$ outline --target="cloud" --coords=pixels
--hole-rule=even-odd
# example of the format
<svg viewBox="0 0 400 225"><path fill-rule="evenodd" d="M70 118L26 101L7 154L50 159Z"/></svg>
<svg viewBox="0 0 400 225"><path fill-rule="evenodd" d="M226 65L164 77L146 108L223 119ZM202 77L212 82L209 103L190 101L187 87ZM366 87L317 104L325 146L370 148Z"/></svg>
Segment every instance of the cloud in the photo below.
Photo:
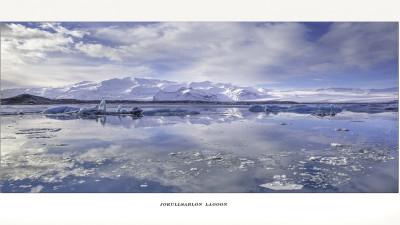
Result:
<svg viewBox="0 0 400 225"><path fill-rule="evenodd" d="M151 69L145 66L139 66L135 67L111 64L94 65L83 65L78 63L79 59L75 60L60 58L49 59L39 64L34 64L20 65L18 70L11 72L12 76L2 76L2 87L13 88L21 87L25 88L34 87L57 87L71 84L87 80L99 82L106 79L117 78L121 79L129 76L134 77L150 76L153 72Z"/></svg>
<svg viewBox="0 0 400 225"><path fill-rule="evenodd" d="M108 79L115 76L112 72L115 68L126 69L126 76L130 76L130 71L137 71L145 68L141 74L158 78L185 82L210 80L216 82L229 82L242 85L263 84L281 82L288 79L306 77L319 78L349 71L360 73L367 70L372 70L383 63L396 60L398 56L398 23L332 23L323 33L311 40L309 35L314 35L315 28L304 23L194 22L164 22L162 23L101 23L94 25L78 23L74 26L61 23L41 23L34 28L30 28L21 24L2 24L2 73L7 80L16 75L21 76L30 68L36 68L31 70L30 77L45 77L38 72L45 73L47 69L63 76L79 77L82 73L76 71L83 71L89 68L93 73L86 74L85 80L95 80L99 77L105 77L105 73L109 72ZM58 67L54 63L57 57L59 70L49 69ZM61 59L74 62L62 62ZM97 68L92 67L94 61ZM69 75L63 71L70 71Z"/></svg>
<svg viewBox="0 0 400 225"><path fill-rule="evenodd" d="M398 23L389 23L378 22L374 23L333 23L329 30L316 44L321 48L321 52L326 54L318 54L318 56L325 61L332 61L334 66L343 65L340 67L352 67L367 68L384 61L396 59L398 56Z"/></svg>
<svg viewBox="0 0 400 225"><path fill-rule="evenodd" d="M41 28L46 30L52 30L59 34L63 34L65 36L72 36L78 38L83 38L84 35L90 35L90 32L86 31L74 30L70 30L65 28L59 23L51 23L47 22L40 25Z"/></svg>
<svg viewBox="0 0 400 225"><path fill-rule="evenodd" d="M1 23L1 61L2 65L1 72L6 77L8 72L18 70L19 66L24 65L37 63L47 58L49 52L54 52L71 53L72 51L71 47L74 41L71 37L65 36L61 33L54 33L36 28L29 28L19 24L7 24Z"/></svg>
<svg viewBox="0 0 400 225"><path fill-rule="evenodd" d="M258 80L264 82L272 81L277 78L266 76L270 69L299 58L308 51L310 43L303 39L307 31L306 26L298 23L264 24L258 25L254 23L183 23L159 23L146 26L136 26L130 29L124 30L116 26L100 29L94 34L103 40L107 40L112 45L78 43L77 48L90 57L102 57L118 61L134 61L155 67L161 67L165 69L164 74L176 80L186 81L195 80L211 80L221 82L234 78L237 82L252 82ZM114 44L116 39L120 43Z"/></svg>

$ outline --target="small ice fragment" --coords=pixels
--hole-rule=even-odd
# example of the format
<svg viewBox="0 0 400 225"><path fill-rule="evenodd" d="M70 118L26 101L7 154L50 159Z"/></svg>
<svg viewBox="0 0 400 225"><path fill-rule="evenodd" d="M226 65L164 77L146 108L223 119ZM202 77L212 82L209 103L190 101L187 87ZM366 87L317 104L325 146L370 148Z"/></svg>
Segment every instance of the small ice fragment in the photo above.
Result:
<svg viewBox="0 0 400 225"><path fill-rule="evenodd" d="M169 153L169 156L176 156L178 154L176 153Z"/></svg>
<svg viewBox="0 0 400 225"><path fill-rule="evenodd" d="M190 171L198 171L198 169L196 168L191 168Z"/></svg>
<svg viewBox="0 0 400 225"><path fill-rule="evenodd" d="M318 158L313 156L308 159L311 161L316 161L317 159Z"/></svg>
<svg viewBox="0 0 400 225"><path fill-rule="evenodd" d="M144 188L148 187L147 183L140 185L140 187Z"/></svg>
<svg viewBox="0 0 400 225"><path fill-rule="evenodd" d="M218 161L220 161L224 159L220 156L213 156L211 159Z"/></svg>
<svg viewBox="0 0 400 225"><path fill-rule="evenodd" d="M286 190L284 191L291 190L301 190L303 187L303 185L291 183L288 183L284 184L278 181L273 182L259 185L262 187L268 188L274 190Z"/></svg>
<svg viewBox="0 0 400 225"><path fill-rule="evenodd" d="M280 125L291 125L291 123L280 123Z"/></svg>
<svg viewBox="0 0 400 225"><path fill-rule="evenodd" d="M336 128L335 131L349 131L349 129L343 128Z"/></svg>
<svg viewBox="0 0 400 225"><path fill-rule="evenodd" d="M98 182L101 181L97 179L93 181Z"/></svg>
<svg viewBox="0 0 400 225"><path fill-rule="evenodd" d="M21 109L18 114L20 115L24 115L24 113Z"/></svg>
<svg viewBox="0 0 400 225"><path fill-rule="evenodd" d="M331 143L331 146L334 147L343 147L343 145L338 143Z"/></svg>
<svg viewBox="0 0 400 225"><path fill-rule="evenodd" d="M39 193L44 187L41 185L37 185L39 186L32 187L30 193Z"/></svg>

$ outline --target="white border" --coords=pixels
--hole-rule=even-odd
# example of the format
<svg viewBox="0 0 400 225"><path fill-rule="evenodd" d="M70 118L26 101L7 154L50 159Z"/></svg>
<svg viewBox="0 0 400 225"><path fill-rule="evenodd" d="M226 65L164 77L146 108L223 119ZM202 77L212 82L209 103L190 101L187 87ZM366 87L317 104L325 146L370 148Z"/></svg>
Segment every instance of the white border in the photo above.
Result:
<svg viewBox="0 0 400 225"><path fill-rule="evenodd" d="M400 194L0 194L0 224L31 224L69 224L138 224L143 225L166 224L191 224L195 225L222 224L239 225L248 224L254 225L263 224L353 224L373 225L377 224L394 225L400 224ZM273 2L264 0L203 0L199 1L185 0L144 0L140 1L104 0L71 0L67 1L45 0L0 0L0 21L396 21L400 21L400 1L392 0L369 1L365 0L339 0L333 1L311 0L282 0ZM227 202L229 207L159 207L160 202Z"/></svg>

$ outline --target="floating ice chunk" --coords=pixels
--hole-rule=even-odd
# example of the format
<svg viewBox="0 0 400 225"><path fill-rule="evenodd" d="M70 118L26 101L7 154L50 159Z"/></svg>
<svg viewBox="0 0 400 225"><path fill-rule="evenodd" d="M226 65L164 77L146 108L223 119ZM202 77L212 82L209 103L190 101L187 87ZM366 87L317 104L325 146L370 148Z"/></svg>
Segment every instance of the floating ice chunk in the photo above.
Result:
<svg viewBox="0 0 400 225"><path fill-rule="evenodd" d="M195 111L191 111L183 109L156 109L154 110L150 110L143 112L143 115L150 116L176 116L191 115L195 115L200 114L199 112Z"/></svg>
<svg viewBox="0 0 400 225"><path fill-rule="evenodd" d="M308 159L311 161L315 161L319 158L313 156Z"/></svg>
<svg viewBox="0 0 400 225"><path fill-rule="evenodd" d="M143 110L136 107L133 107L131 111L129 113L134 115L138 115L139 116L140 115L141 116L143 112Z"/></svg>
<svg viewBox="0 0 400 225"><path fill-rule="evenodd" d="M334 147L343 147L343 145L338 143L331 143L331 146Z"/></svg>
<svg viewBox="0 0 400 225"><path fill-rule="evenodd" d="M39 186L32 187L30 192L33 193L39 193L44 187L41 185L37 185Z"/></svg>
<svg viewBox="0 0 400 225"><path fill-rule="evenodd" d="M268 183L259 185L262 187L263 187L274 190L285 190L283 191L292 190L301 190L303 187L303 185L291 183L286 183L286 184L279 181Z"/></svg>
<svg viewBox="0 0 400 225"><path fill-rule="evenodd" d="M100 103L98 107L98 110L102 111L106 111L106 103L104 99L100 102Z"/></svg>
<svg viewBox="0 0 400 225"><path fill-rule="evenodd" d="M337 166L343 166L348 164L347 159L346 157L325 157L321 159L320 162L325 164Z"/></svg>
<svg viewBox="0 0 400 225"><path fill-rule="evenodd" d="M21 109L18 114L20 115L24 115L24 113Z"/></svg>
<svg viewBox="0 0 400 225"><path fill-rule="evenodd" d="M67 106L57 106L55 107L51 107L46 109L41 113L46 114L59 114L66 113L75 112L80 110L80 108Z"/></svg>
<svg viewBox="0 0 400 225"><path fill-rule="evenodd" d="M116 112L121 112L122 110L122 106L120 104L116 110Z"/></svg>
<svg viewBox="0 0 400 225"><path fill-rule="evenodd" d="M349 131L349 129L343 128L336 128L335 131Z"/></svg>
<svg viewBox="0 0 400 225"><path fill-rule="evenodd" d="M265 111L265 107L261 105L253 105L249 107L249 111L254 112L263 112Z"/></svg>
<svg viewBox="0 0 400 225"><path fill-rule="evenodd" d="M198 169L196 168L191 168L190 171L198 171Z"/></svg>

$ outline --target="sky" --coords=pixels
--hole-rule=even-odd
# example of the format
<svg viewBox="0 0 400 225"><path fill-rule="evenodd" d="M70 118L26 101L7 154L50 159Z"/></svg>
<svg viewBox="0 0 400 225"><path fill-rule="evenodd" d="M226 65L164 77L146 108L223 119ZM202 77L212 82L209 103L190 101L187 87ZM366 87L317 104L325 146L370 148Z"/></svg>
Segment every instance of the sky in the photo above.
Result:
<svg viewBox="0 0 400 225"><path fill-rule="evenodd" d="M399 68L398 22L390 22L241 22L88 22L1 22L1 88L58 87L84 81L100 81L114 78L143 77L182 82L205 81L228 83L241 86L255 86L279 89L312 89L334 87L385 88L398 86Z"/></svg>

